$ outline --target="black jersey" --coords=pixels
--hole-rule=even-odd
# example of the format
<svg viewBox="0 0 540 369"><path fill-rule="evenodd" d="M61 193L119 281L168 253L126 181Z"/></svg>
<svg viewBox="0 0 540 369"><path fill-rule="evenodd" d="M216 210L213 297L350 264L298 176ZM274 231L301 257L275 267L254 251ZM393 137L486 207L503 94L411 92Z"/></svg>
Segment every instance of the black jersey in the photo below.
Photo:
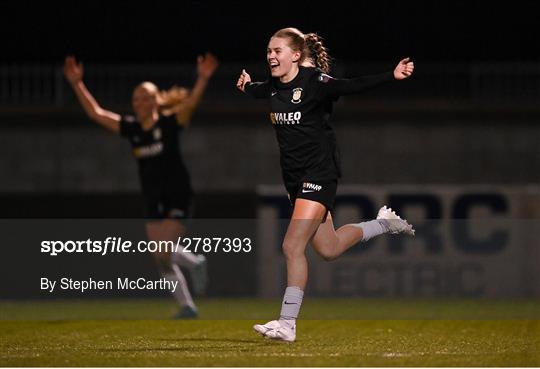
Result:
<svg viewBox="0 0 540 369"><path fill-rule="evenodd" d="M160 193L177 191L192 192L188 173L180 154L179 141L179 133L182 128L177 124L176 117L172 116L161 116L152 128L148 130L144 130L139 122L132 116L124 116L120 123L120 134L129 140L133 149L133 154L138 163L139 173L143 194L149 196L155 196Z"/></svg>
<svg viewBox="0 0 540 369"><path fill-rule="evenodd" d="M340 166L335 134L329 122L332 111L332 104L339 96L358 93L387 81L393 80L392 72L372 76L368 76L351 79L335 79L315 68L309 68L299 67L299 73L293 80L287 83L283 83L277 78L273 78L265 82L248 83L245 87L246 93L257 98L270 98L271 108L270 119L275 129L280 151L280 159L283 178L286 185L314 181L332 181L340 177Z"/></svg>

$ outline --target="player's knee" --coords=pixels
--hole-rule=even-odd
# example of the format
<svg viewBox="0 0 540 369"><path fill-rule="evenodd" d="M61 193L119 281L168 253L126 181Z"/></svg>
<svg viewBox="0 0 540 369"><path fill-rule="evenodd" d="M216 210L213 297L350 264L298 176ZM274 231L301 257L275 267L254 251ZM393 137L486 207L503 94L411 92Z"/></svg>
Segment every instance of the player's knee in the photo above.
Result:
<svg viewBox="0 0 540 369"><path fill-rule="evenodd" d="M325 248L315 248L316 252L326 261L332 261L336 259L338 257L337 256L332 250Z"/></svg>
<svg viewBox="0 0 540 369"><path fill-rule="evenodd" d="M312 243L313 248L318 255L326 261L332 261L336 259L338 255L336 255L334 245L330 242L326 242L322 240L318 239L320 240L313 240Z"/></svg>
<svg viewBox="0 0 540 369"><path fill-rule="evenodd" d="M293 242L288 241L284 241L282 245L282 250L284 254L287 259L294 259L302 256L304 252L300 246Z"/></svg>

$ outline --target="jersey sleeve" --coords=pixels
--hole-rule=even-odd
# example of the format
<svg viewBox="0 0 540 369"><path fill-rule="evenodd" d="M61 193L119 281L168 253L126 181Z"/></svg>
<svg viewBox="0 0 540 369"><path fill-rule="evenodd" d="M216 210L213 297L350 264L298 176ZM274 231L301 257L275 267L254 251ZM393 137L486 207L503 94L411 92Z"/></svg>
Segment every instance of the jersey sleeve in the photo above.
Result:
<svg viewBox="0 0 540 369"><path fill-rule="evenodd" d="M317 89L319 98L324 99L336 99L340 96L358 94L383 84L394 80L393 72L392 71L380 74L364 76L348 79L337 79L323 73L318 76L319 88Z"/></svg>
<svg viewBox="0 0 540 369"><path fill-rule="evenodd" d="M261 99L264 98L270 98L271 96L271 85L269 80L262 82L250 82L246 84L244 89L245 93L252 97Z"/></svg>
<svg viewBox="0 0 540 369"><path fill-rule="evenodd" d="M122 116L121 120L120 121L120 132L119 130L120 135L124 137L129 138L135 135L135 132L137 128L136 122L134 117L132 116L126 115L128 116Z"/></svg>

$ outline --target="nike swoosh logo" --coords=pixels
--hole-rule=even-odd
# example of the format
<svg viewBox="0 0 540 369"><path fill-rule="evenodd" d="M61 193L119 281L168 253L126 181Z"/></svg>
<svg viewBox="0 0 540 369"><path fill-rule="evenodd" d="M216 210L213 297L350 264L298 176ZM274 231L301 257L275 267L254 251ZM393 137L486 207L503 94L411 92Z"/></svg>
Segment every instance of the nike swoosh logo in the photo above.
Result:
<svg viewBox="0 0 540 369"><path fill-rule="evenodd" d="M271 95L272 96L276 95L278 93L276 92L272 92Z"/></svg>
<svg viewBox="0 0 540 369"><path fill-rule="evenodd" d="M303 188L302 193L308 193L315 192L315 190L304 190Z"/></svg>
<svg viewBox="0 0 540 369"><path fill-rule="evenodd" d="M288 304L286 305L293 304L297 304L295 303L290 303L286 301L284 301L284 304Z"/></svg>

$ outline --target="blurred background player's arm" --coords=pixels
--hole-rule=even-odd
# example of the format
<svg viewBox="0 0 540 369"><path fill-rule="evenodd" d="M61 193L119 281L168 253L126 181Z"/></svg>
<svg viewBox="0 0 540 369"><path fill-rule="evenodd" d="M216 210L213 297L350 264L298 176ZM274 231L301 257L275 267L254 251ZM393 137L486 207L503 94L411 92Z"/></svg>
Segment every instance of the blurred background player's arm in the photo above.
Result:
<svg viewBox="0 0 540 369"><path fill-rule="evenodd" d="M204 56L200 55L197 59L197 69L198 77L190 93L183 104L181 104L173 111L176 116L178 123L183 126L189 125L193 113L199 104L206 88L209 80L213 75L219 64L217 59L212 53L206 53Z"/></svg>
<svg viewBox="0 0 540 369"><path fill-rule="evenodd" d="M89 118L106 128L116 133L119 133L121 116L113 112L108 111L102 108L87 89L83 81L84 71L82 63L78 63L72 55L65 58L64 69L64 75L72 87L79 101Z"/></svg>

